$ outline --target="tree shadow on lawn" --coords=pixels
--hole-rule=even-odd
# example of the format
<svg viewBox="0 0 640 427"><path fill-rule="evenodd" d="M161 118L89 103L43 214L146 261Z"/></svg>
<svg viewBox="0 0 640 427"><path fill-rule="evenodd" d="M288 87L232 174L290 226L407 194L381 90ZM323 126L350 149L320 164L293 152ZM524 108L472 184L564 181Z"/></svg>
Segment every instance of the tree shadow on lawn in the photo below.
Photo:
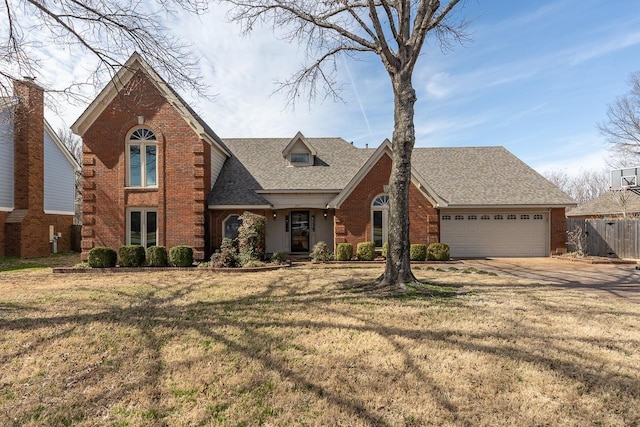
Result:
<svg viewBox="0 0 640 427"><path fill-rule="evenodd" d="M416 383L438 404L439 420L472 425L478 419L449 397L446 389L426 368L425 361L416 358L415 347L436 348L444 346L453 350L532 364L583 384L586 390L617 393L636 400L639 396L638 379L619 376L614 367L603 366L596 371L587 363L578 363L569 343L550 341L543 328L517 329L510 333L484 332L475 334L444 327L429 331L419 324L399 327L391 322L379 321L362 305L380 306L392 302L402 311L403 300L362 294L367 275L355 273L352 279L314 286L312 274L291 276L282 273L262 288L244 295L199 301L204 286L211 286L205 273L197 284L187 277L169 285L154 285L144 293L131 293L113 289L103 293L104 307L95 313L37 315L32 312L20 317L21 308L17 307L8 318L0 319L0 330L3 335L35 333L40 338L23 344L16 351L0 354L0 371L17 370L24 359L63 357L52 353L66 346L65 340L86 341L74 365L59 365L67 371L55 373L66 380L49 391L62 392L65 399L47 394L41 399L46 408L22 406L20 399L0 398L0 419L3 425L18 425L32 421L48 423L91 419L113 421L114 412L133 410L150 424L165 425L173 409L167 405L166 377L168 373L187 369L187 365L208 360L213 355L201 354L194 360L168 364L165 355L170 342L187 344L182 338L194 334L224 348L224 354L236 354L245 365L257 364L261 370L250 373L264 380L273 375L292 384L301 393L313 395L312 401L325 401L340 413L369 425L394 424L399 411L409 411L402 416L412 417L410 408L378 408L363 396L328 386L325 378L313 373L331 370L329 353L321 366L306 367L292 364L287 355L277 348L293 348L302 355L318 353L317 343L301 344L303 334L319 335L342 330L380 337L402 361L400 373L409 372L416 376ZM233 390L218 390L214 396L204 395L204 399L212 398L218 410L200 416L194 424L217 421L238 399ZM392 384L394 368L374 367L381 391ZM547 352L511 343L517 331L522 339L545 342ZM3 374L0 386L17 394L24 382L38 382L37 378L9 381ZM605 338L596 344L616 351L617 340ZM346 383L352 380L346 373L333 371L339 381ZM590 338L574 337L569 341L589 343ZM110 385L100 386L103 379L116 377ZM497 339L502 345L487 345L487 339ZM549 357L549 353L568 356L560 358ZM352 362L357 364L359 356L356 352ZM358 370L371 369L360 363ZM277 418L279 407L270 416ZM83 292L93 289L88 283ZM301 313L299 320L291 313ZM422 304L413 300L408 304Z"/></svg>

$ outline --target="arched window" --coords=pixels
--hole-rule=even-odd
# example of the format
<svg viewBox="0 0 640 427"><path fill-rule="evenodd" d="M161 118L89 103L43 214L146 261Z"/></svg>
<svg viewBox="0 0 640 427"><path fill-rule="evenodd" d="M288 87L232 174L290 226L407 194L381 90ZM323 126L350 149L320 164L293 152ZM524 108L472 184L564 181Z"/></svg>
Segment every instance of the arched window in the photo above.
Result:
<svg viewBox="0 0 640 427"><path fill-rule="evenodd" d="M382 248L383 244L388 241L388 222L389 200L389 195L383 194L376 197L373 202L371 210L372 212L372 231L373 241L377 249L378 248Z"/></svg>
<svg viewBox="0 0 640 427"><path fill-rule="evenodd" d="M132 187L157 187L157 139L155 133L149 129L142 127L134 130L130 133L126 141L127 149L127 186Z"/></svg>
<svg viewBox="0 0 640 427"><path fill-rule="evenodd" d="M240 219L240 215L229 215L223 222L223 237L226 238L234 239L238 237L238 230L242 223L242 220Z"/></svg>

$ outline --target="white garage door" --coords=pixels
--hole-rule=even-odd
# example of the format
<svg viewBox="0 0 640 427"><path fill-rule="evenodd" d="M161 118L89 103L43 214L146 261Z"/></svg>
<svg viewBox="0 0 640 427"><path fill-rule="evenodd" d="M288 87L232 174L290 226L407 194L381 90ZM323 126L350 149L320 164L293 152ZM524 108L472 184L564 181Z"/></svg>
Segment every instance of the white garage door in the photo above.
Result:
<svg viewBox="0 0 640 427"><path fill-rule="evenodd" d="M452 213L442 212L441 217L441 242L449 244L452 257L484 257L489 256L512 257L547 256L548 225L548 213L520 213L516 212L502 213L498 212L490 213Z"/></svg>

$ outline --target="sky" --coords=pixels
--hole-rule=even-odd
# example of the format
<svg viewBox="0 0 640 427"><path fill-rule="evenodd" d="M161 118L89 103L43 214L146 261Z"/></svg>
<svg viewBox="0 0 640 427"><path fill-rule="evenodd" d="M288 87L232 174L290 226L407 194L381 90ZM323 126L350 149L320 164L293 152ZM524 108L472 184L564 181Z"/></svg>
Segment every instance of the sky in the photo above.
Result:
<svg viewBox="0 0 640 427"><path fill-rule="evenodd" d="M607 146L596 125L606 120L607 106L630 89L628 82L630 73L640 70L640 0L566 0L544 1L468 0L459 12L472 22L469 28L471 41L443 53L434 39L428 40L414 73L413 81L418 100L415 111L416 147L503 146L539 172L562 171L575 176L583 169L606 169ZM376 147L393 132L393 99L389 78L378 57L372 54L339 60L339 80L343 86L343 101L299 102L294 109L287 105L284 93L275 93L277 81L285 80L307 61L304 50L296 44L283 41L268 27L257 27L249 36L242 36L238 25L227 22L225 10L212 3L210 13L199 17L183 14L168 17L167 24L194 47L200 58L200 68L213 96L211 100L193 98L190 94L181 94L220 137L293 137L299 130L307 137L340 136L360 147ZM62 50L47 58L58 82L85 78L89 68L80 58L69 57ZM59 116L47 115L55 127L69 127L83 111L84 106L64 108Z"/></svg>

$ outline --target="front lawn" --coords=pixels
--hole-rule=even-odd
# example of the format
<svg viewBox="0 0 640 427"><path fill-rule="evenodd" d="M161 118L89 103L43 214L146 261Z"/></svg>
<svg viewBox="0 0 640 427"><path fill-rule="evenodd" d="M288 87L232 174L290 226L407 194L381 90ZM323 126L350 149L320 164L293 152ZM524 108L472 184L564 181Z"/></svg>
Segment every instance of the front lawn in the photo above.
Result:
<svg viewBox="0 0 640 427"><path fill-rule="evenodd" d="M586 293L543 286L509 277L414 269L419 278L467 292L455 298L390 298L365 292L360 285L380 275L382 266L353 269L296 267L288 270L235 275L199 271L120 274L55 275L45 270L0 273L0 425L167 426L227 425L231 426L282 425L638 425L640 420L640 330L637 304Z"/></svg>

